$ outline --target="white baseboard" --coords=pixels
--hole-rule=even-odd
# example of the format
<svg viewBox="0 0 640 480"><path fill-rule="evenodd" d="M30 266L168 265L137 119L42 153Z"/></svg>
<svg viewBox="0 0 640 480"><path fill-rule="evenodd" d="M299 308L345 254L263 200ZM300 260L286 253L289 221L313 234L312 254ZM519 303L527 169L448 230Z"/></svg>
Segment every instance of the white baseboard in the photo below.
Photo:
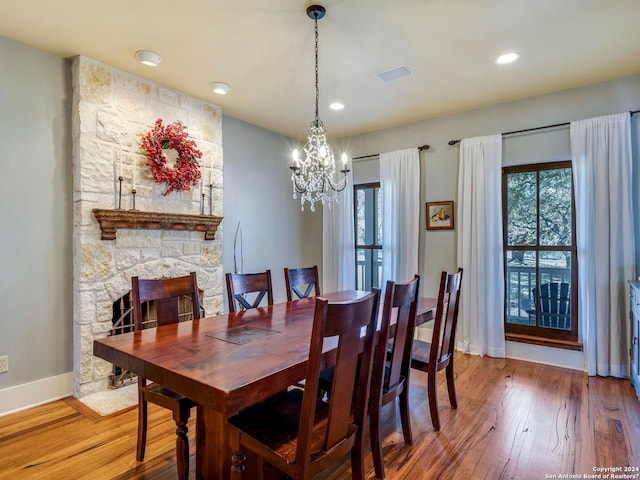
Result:
<svg viewBox="0 0 640 480"><path fill-rule="evenodd" d="M574 370L585 371L583 352L524 343L506 341L506 357L511 359L520 360L560 367Z"/></svg>
<svg viewBox="0 0 640 480"><path fill-rule="evenodd" d="M506 358L531 362L560 367L574 370L585 371L583 352L524 343L506 341ZM416 329L416 338L427 341L431 341L432 329L427 326L422 326Z"/></svg>
<svg viewBox="0 0 640 480"><path fill-rule="evenodd" d="M71 396L73 392L73 372L63 374L46 378L20 385L0 390L0 416L20 411L66 397Z"/></svg>

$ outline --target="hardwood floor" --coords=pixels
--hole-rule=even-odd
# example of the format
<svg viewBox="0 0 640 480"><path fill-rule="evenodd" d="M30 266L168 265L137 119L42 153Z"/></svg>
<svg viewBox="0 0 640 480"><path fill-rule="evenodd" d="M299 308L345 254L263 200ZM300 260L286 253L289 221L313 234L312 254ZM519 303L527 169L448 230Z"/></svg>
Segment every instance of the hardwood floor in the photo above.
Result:
<svg viewBox="0 0 640 480"><path fill-rule="evenodd" d="M560 478L564 475L595 474L594 467L640 467L640 403L627 380L591 377L579 372L519 361L456 355L458 410L450 409L442 374L439 389L442 431L433 432L426 402L425 374L412 370L411 393L412 417L415 444L412 448L404 447L399 424L399 414L392 404L384 408L384 455L387 478L391 480L420 479L530 479ZM168 411L150 405L148 444L145 462L135 461L137 415L135 408L106 417L100 417L76 400L69 398L0 418L0 479L144 479L149 480L172 479L176 477L174 445L175 426ZM319 477L325 480L347 480L351 479L349 461L343 463ZM192 415L190 426L191 449L194 453L195 426ZM367 455L368 478L374 478L371 458ZM192 453L190 478L194 478L195 457ZM638 470L626 472L630 478L640 478Z"/></svg>

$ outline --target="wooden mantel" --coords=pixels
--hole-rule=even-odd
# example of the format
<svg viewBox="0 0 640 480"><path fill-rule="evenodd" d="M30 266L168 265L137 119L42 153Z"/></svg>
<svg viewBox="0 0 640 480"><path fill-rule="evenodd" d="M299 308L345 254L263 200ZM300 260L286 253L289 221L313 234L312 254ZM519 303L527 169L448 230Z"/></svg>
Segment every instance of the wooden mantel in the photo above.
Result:
<svg viewBox="0 0 640 480"><path fill-rule="evenodd" d="M112 240L116 238L116 229L150 229L203 231L205 240L213 240L218 227L223 218L211 215L197 215L151 212L146 212L135 210L118 210L94 209L93 213L99 224L102 232L101 240Z"/></svg>

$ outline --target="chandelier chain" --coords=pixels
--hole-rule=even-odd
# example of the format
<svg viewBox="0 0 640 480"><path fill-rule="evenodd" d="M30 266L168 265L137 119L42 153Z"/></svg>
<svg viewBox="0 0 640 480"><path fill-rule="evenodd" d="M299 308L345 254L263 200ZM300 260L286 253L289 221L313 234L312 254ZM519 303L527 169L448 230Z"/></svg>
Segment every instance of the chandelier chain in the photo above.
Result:
<svg viewBox="0 0 640 480"><path fill-rule="evenodd" d="M315 27L315 123L317 127L319 123L319 83L318 52L318 20L317 13L314 17Z"/></svg>

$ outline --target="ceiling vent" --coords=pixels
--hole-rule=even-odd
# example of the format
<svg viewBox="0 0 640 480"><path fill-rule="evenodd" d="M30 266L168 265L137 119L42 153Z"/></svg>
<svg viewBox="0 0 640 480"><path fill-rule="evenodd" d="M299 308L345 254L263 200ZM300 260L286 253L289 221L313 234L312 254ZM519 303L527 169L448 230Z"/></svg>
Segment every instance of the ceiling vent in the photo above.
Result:
<svg viewBox="0 0 640 480"><path fill-rule="evenodd" d="M384 82L390 82L398 79L403 77L412 75L412 72L408 68L404 66L400 66L387 71L382 72L375 75L378 79Z"/></svg>

